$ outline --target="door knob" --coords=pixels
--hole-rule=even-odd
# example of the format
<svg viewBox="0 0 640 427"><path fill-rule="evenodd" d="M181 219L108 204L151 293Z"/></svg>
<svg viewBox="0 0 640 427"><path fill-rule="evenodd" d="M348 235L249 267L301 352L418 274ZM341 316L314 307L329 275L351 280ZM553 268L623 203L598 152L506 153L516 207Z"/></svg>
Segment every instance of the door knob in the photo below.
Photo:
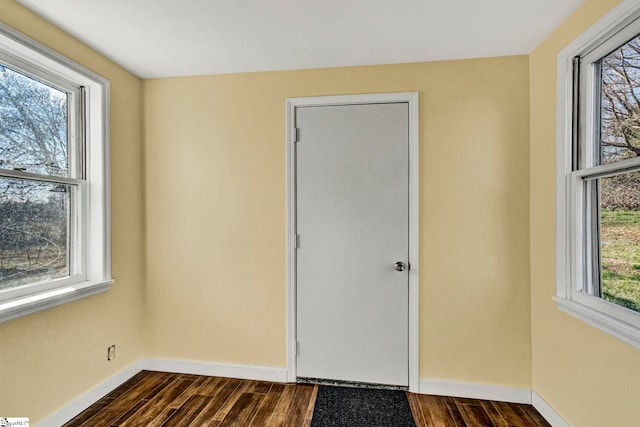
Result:
<svg viewBox="0 0 640 427"><path fill-rule="evenodd" d="M394 267L397 272L398 271L402 272L403 271L406 269L407 269L407 265L403 262L399 261L394 264Z"/></svg>

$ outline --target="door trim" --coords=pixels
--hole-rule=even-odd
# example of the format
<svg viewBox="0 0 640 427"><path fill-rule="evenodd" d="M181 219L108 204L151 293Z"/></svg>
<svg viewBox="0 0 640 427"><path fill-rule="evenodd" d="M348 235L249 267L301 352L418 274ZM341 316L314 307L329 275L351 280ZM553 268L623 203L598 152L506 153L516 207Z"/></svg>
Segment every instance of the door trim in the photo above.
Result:
<svg viewBox="0 0 640 427"><path fill-rule="evenodd" d="M410 266L409 275L409 380L409 391L419 393L419 96L418 92L399 92L395 93L291 98L286 100L286 151L287 173L286 177L287 193L287 222L286 241L287 263L287 382L296 382L296 257L295 248L296 224L296 194L295 153L296 147L295 136L295 118L296 108L308 106L332 106L362 104L401 103L408 103L409 111L409 259Z"/></svg>

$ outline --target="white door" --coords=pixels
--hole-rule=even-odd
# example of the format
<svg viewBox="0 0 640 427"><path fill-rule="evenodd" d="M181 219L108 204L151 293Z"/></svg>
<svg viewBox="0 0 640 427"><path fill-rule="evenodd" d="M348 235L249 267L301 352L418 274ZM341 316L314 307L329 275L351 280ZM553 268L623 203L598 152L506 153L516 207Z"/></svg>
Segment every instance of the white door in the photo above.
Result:
<svg viewBox="0 0 640 427"><path fill-rule="evenodd" d="M296 221L299 238L296 255L297 327L297 377L408 386L409 357L408 352L408 312L409 144L409 105L397 103L296 107L295 121L299 136L296 145Z"/></svg>

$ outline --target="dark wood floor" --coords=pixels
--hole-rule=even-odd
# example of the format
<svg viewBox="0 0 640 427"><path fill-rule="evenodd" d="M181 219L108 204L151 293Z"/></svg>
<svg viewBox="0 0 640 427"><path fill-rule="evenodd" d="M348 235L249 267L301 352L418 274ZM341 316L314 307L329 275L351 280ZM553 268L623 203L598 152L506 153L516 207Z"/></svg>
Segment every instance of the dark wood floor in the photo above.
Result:
<svg viewBox="0 0 640 427"><path fill-rule="evenodd" d="M551 427L532 405L473 399L427 395L408 393L408 397L416 423L418 427L473 427L477 426L488 427Z"/></svg>
<svg viewBox="0 0 640 427"><path fill-rule="evenodd" d="M142 371L69 422L64 427L89 427L172 426L217 427L238 426L273 427L277 426L310 427L318 386L301 384L286 384L172 373ZM490 401L423 395L408 393L409 402L418 427L549 427L549 425L532 406Z"/></svg>

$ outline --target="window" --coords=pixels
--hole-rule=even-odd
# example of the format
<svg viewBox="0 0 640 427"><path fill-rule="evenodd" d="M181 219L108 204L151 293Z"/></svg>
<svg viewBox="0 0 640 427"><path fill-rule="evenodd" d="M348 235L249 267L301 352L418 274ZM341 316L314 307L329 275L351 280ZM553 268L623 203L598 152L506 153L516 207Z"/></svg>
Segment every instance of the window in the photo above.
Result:
<svg viewBox="0 0 640 427"><path fill-rule="evenodd" d="M107 290L111 281L108 173L108 81L5 26L0 24L0 322Z"/></svg>
<svg viewBox="0 0 640 427"><path fill-rule="evenodd" d="M558 248L557 253L557 300L560 308L640 348L640 32L639 7L626 2L613 11L559 55L559 107L557 211Z"/></svg>

